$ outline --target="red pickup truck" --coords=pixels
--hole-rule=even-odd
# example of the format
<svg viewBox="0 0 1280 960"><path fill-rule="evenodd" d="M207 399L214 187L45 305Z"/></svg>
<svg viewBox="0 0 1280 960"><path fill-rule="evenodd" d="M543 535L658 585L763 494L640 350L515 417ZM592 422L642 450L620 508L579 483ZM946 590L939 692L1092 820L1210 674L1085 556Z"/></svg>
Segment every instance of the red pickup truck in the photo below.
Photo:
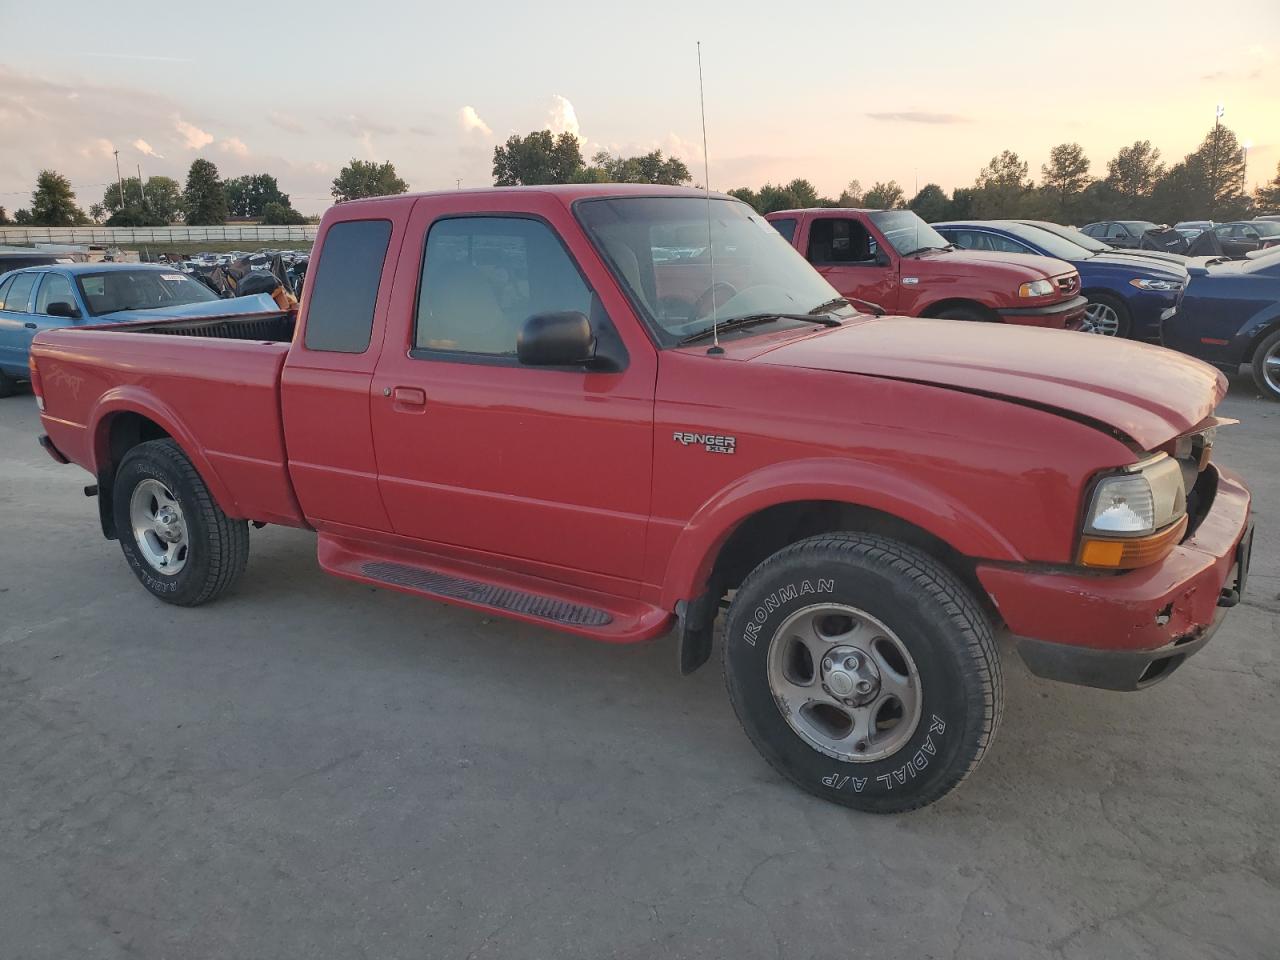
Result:
<svg viewBox="0 0 1280 960"><path fill-rule="evenodd" d="M1078 271L1069 263L1049 257L958 250L911 210L814 209L773 212L766 219L844 296L872 303L892 314L1078 330L1083 323L1088 302L1082 295Z"/></svg>
<svg viewBox="0 0 1280 960"><path fill-rule="evenodd" d="M171 604L196 605L224 593L246 569L251 522L314 528L321 567L336 575L622 644L676 631L683 672L708 660L716 617L727 604L722 658L729 696L749 737L775 769L816 795L868 811L904 811L939 799L973 770L994 736L1003 700L996 635L1009 633L1035 673L1072 682L1132 690L1164 678L1208 640L1245 583L1251 539L1247 489L1210 457L1224 377L1202 362L1155 347L1052 331L870 316L856 311L749 207L730 198L662 187L588 185L412 195L340 204L324 215L301 312L54 330L36 337L31 371L50 455L93 473L101 521L146 589Z"/></svg>

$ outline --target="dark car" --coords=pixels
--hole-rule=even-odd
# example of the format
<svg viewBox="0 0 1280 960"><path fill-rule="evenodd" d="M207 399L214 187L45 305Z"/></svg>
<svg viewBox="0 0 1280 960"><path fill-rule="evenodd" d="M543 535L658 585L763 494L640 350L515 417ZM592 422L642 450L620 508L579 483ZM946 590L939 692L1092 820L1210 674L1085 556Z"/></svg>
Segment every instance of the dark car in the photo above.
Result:
<svg viewBox="0 0 1280 960"><path fill-rule="evenodd" d="M1280 223L1265 221L1236 221L1217 225L1212 228L1222 246L1224 255L1235 258L1243 257L1252 251L1280 247Z"/></svg>
<svg viewBox="0 0 1280 960"><path fill-rule="evenodd" d="M1081 278L1081 293L1089 301L1082 331L1159 342L1161 323L1176 312L1188 279L1186 267L1132 256L1123 252L1094 252L1041 227L1014 221L1001 220L935 223L932 227L959 248L1015 254L1034 254L1054 257L1076 266Z"/></svg>
<svg viewBox="0 0 1280 960"><path fill-rule="evenodd" d="M44 266L53 264L70 262L70 258L36 252L17 251L0 251L0 275L15 270L36 266Z"/></svg>
<svg viewBox="0 0 1280 960"><path fill-rule="evenodd" d="M1071 241L1094 253L1110 252L1115 253L1122 253L1126 256L1158 261L1185 267L1189 261L1185 254L1168 252L1164 250L1140 249L1121 249L1087 234L1077 228L1065 226L1047 221L1031 220L1017 220L1016 222L1038 227Z"/></svg>
<svg viewBox="0 0 1280 960"><path fill-rule="evenodd" d="M1203 359L1231 373L1237 372L1241 364L1249 363L1259 390L1271 399L1280 401L1280 249L1263 257L1237 261L1217 261L1190 268L1191 278L1180 310L1164 326L1165 345Z"/></svg>
<svg viewBox="0 0 1280 960"><path fill-rule="evenodd" d="M1149 221L1133 220L1113 220L1092 223L1080 228L1087 235L1105 242L1112 247L1124 249L1134 249L1138 248L1146 231L1159 229L1159 225Z"/></svg>

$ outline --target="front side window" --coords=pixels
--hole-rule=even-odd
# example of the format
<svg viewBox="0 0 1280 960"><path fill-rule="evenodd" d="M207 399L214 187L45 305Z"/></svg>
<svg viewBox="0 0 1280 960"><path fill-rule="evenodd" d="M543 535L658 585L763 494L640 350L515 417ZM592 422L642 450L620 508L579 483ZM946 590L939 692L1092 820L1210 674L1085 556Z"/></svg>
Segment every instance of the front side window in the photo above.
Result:
<svg viewBox="0 0 1280 960"><path fill-rule="evenodd" d="M852 219L820 218L814 220L810 226L808 242L809 259L812 263L831 264L874 264L877 246L874 238L860 222Z"/></svg>
<svg viewBox="0 0 1280 960"><path fill-rule="evenodd" d="M36 312L40 314L47 314L49 303L62 302L75 306L75 297L69 279L61 274L51 273L46 275L37 296Z"/></svg>
<svg viewBox="0 0 1280 960"><path fill-rule="evenodd" d="M771 314L805 314L819 307L827 308L840 295L771 225L747 205L732 199L681 196L608 198L578 201L573 207L586 232L660 342L670 347L685 338L704 334L717 321ZM798 321L780 320L782 327Z"/></svg>
<svg viewBox="0 0 1280 960"><path fill-rule="evenodd" d="M435 221L428 234L419 291L414 342L416 349L506 359L515 358L518 337L528 318L540 314L558 312L591 313L592 293L554 231L540 220L514 217L460 217Z"/></svg>
<svg viewBox="0 0 1280 960"><path fill-rule="evenodd" d="M19 273L13 279L9 287L5 292L5 302L4 309L16 312L28 312L30 297L35 282L40 274L34 273Z"/></svg>
<svg viewBox="0 0 1280 960"><path fill-rule="evenodd" d="M392 227L389 220L342 221L329 228L322 245L319 261L308 284L305 345L309 350L361 354L369 348L377 298Z"/></svg>
<svg viewBox="0 0 1280 960"><path fill-rule="evenodd" d="M12 276L0 277L0 310L5 310L5 299L8 290L11 285L13 280Z"/></svg>

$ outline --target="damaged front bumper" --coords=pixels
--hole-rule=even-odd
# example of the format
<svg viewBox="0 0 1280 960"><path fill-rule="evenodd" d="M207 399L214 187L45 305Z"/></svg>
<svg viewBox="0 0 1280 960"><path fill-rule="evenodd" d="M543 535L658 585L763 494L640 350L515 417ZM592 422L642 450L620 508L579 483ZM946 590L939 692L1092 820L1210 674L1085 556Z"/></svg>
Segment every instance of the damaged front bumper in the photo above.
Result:
<svg viewBox="0 0 1280 960"><path fill-rule="evenodd" d="M1249 492L1234 475L1210 465L1218 473L1214 500L1191 534L1160 563L1115 575L982 564L976 570L1030 669L1041 677L1114 690L1138 690L1162 680L1210 640L1230 607L1238 603L1247 579L1252 540Z"/></svg>

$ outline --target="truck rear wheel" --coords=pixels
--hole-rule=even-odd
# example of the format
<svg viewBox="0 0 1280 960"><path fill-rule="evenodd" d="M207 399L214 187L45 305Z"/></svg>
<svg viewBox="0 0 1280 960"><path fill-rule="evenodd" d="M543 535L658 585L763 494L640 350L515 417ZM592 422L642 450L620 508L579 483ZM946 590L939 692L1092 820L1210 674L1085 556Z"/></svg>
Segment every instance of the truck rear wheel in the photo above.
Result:
<svg viewBox="0 0 1280 960"><path fill-rule="evenodd" d="M248 552L248 526L245 521L230 519L216 504L194 466L173 440L164 439L145 442L129 450L113 480L113 510L122 551L136 576L151 593L167 602L183 606L195 606L216 598L232 586L246 568Z"/></svg>
<svg viewBox="0 0 1280 960"><path fill-rule="evenodd" d="M730 607L723 650L725 682L734 708L752 744L779 773L818 797L868 812L897 813L921 807L943 797L974 770L994 737L1002 709L1002 677L990 624L967 588L951 572L923 552L883 536L851 533L816 536L789 546L763 562L746 579Z"/></svg>

